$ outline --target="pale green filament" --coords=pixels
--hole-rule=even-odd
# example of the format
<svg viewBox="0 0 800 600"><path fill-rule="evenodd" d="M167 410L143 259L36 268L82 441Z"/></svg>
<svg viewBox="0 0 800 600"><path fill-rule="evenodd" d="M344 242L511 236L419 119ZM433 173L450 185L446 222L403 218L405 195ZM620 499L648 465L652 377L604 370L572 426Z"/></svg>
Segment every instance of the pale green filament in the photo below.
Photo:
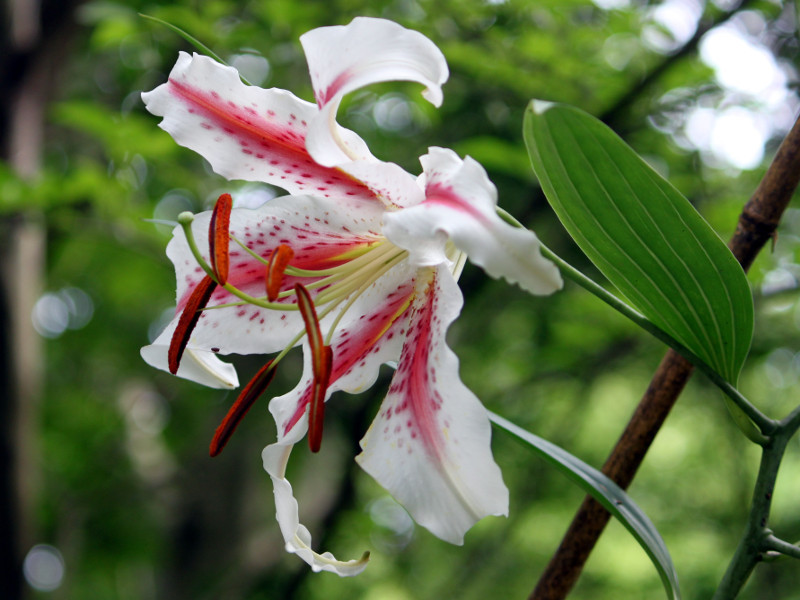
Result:
<svg viewBox="0 0 800 600"><path fill-rule="evenodd" d="M321 278L304 285L308 289L328 288L319 292L314 300L315 306L322 307L317 316L321 320L346 301L328 330L324 343L329 346L334 333L342 318L360 296L383 275L407 257L409 253L382 239L348 253L354 257L340 265L326 269L310 270L288 266L284 273L289 276ZM299 310L296 302L284 303L267 301L266 297L254 297L237 288L230 283L226 283L223 288L241 301L209 306L205 310L242 306L248 304L271 310L288 311ZM190 251L206 274L214 278L213 272L197 247L191 227L194 216L190 213L182 213L178 219L184 231ZM295 336L290 342L272 361L275 366L306 334L305 329ZM235 237L231 236L238 245L257 261L266 266L269 262ZM286 290L279 294L278 298L287 298L295 294L294 290ZM459 270L463 263L456 258L454 268Z"/></svg>

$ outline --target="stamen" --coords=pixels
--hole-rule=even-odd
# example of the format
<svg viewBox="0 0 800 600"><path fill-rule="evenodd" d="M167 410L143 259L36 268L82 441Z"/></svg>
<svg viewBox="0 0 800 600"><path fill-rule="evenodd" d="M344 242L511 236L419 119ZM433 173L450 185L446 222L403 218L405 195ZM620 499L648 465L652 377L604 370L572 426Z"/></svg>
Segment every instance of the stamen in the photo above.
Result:
<svg viewBox="0 0 800 600"><path fill-rule="evenodd" d="M178 370L181 358L192 333L197 323L217 284L210 276L205 276L192 292L184 309L172 337L168 352L168 366L171 373L176 374Z"/></svg>
<svg viewBox="0 0 800 600"><path fill-rule="evenodd" d="M227 281L229 266L230 218L232 207L232 197L226 193L219 196L211 217L209 229L209 241L211 268L219 284L224 286Z"/></svg>
<svg viewBox="0 0 800 600"><path fill-rule="evenodd" d="M254 403L271 383L275 375L275 361L270 361L261 368L242 391L216 430L209 449L211 458L217 456L227 444L237 427Z"/></svg>
<svg viewBox="0 0 800 600"><path fill-rule="evenodd" d="M305 287L299 283L294 287L297 298L297 305L304 320L306 331L310 346L315 357L319 354L323 345L323 340L317 315L314 307L314 303Z"/></svg>
<svg viewBox="0 0 800 600"><path fill-rule="evenodd" d="M321 364L315 366L315 375L311 401L309 411L308 437L310 450L315 453L320 450L322 438L324 417L325 399L332 369L332 362L333 354L330 346L326 345L322 347L322 357ZM321 372L317 372L317 366Z"/></svg>
<svg viewBox="0 0 800 600"><path fill-rule="evenodd" d="M330 347L324 344L317 315L314 308L314 304L304 286L298 283L295 287L298 307L303 317L312 357L312 363L314 378L312 396L309 411L309 445L312 452L318 452L321 445L325 398L330 379L332 368L332 351Z"/></svg>
<svg viewBox="0 0 800 600"><path fill-rule="evenodd" d="M272 251L266 271L266 287L267 297L270 302L274 302L278 298L283 280L284 273L294 255L294 251L288 245L282 244Z"/></svg>

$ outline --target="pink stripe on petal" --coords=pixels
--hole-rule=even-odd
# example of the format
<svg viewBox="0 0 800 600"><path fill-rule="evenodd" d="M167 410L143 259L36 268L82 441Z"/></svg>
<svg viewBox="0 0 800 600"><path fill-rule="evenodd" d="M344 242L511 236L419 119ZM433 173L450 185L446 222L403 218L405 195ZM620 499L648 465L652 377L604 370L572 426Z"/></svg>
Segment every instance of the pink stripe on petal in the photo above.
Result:
<svg viewBox="0 0 800 600"><path fill-rule="evenodd" d="M346 70L336 76L336 78L325 88L317 91L315 95L318 106L321 107L333 98L344 86L352 77L350 70Z"/></svg>
<svg viewBox="0 0 800 600"><path fill-rule="evenodd" d="M486 215L464 198L457 194L452 187L439 184L431 184L426 189L426 198L423 204L431 206L437 205L456 210L465 214L483 225L488 226L490 222Z"/></svg>
<svg viewBox="0 0 800 600"><path fill-rule="evenodd" d="M349 198L373 200L374 194L360 182L338 169L319 165L308 154L305 144L307 121L292 113L281 123L275 111L268 110L265 117L254 107L240 105L230 100L224 100L217 92L204 90L169 79L169 91L184 104L192 114L203 119L201 127L214 134L213 139L217 144L225 138L233 138L238 147L239 155L231 177L252 180L260 180L281 187L294 194L307 193L330 197L343 196Z"/></svg>
<svg viewBox="0 0 800 600"><path fill-rule="evenodd" d="M305 193L340 199L343 203L352 200L375 202L374 195L362 183L340 170L321 166L309 156L305 144L308 125L319 112L315 105L301 100L285 90L273 89L267 90L242 84L236 69L222 65L205 56L181 54L166 83L142 95L149 112L164 118L160 125L176 142L199 153L207 159L216 172L229 179L266 182L280 187L294 194ZM357 138L354 133L348 132L349 137Z"/></svg>
<svg viewBox="0 0 800 600"><path fill-rule="evenodd" d="M445 343L446 329L459 313L462 302L457 285L445 267L426 269L430 276L424 287L421 283L409 318L412 325L402 351L398 368L389 391L372 425L361 443L363 450L356 461L401 503L418 523L446 541L460 544L466 530L484 515L507 513L508 497L500 472L491 455L489 422L485 410L475 396L461 382L458 373L458 360Z"/></svg>
<svg viewBox="0 0 800 600"><path fill-rule="evenodd" d="M393 407L388 408L385 417L395 423L392 432L398 435L398 439L406 436L418 442L433 459L442 460L444 442L437 414L442 406L442 398L435 386L437 379L436 367L430 359L438 340L434 339L433 327L438 319L435 315L436 299L431 283L422 297L424 302L415 306L398 368L388 394L396 396Z"/></svg>

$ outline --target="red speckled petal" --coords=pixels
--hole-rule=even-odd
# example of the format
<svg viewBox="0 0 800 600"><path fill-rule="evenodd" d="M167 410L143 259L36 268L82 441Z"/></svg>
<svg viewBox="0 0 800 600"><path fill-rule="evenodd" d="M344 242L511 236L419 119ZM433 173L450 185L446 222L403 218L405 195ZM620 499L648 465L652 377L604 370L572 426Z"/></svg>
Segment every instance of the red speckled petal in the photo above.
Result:
<svg viewBox="0 0 800 600"><path fill-rule="evenodd" d="M208 57L181 53L166 83L142 95L148 110L163 119L160 126L172 136L176 142L197 152L207 159L215 171L226 178L266 182L280 187L292 194L313 194L332 198L374 201L374 194L361 183L337 169L321 166L307 154L305 142L308 124L318 113L317 107L296 97L289 92L277 89L264 89L243 84L236 70L220 64ZM345 135L356 144L357 136L349 130Z"/></svg>
<svg viewBox="0 0 800 600"><path fill-rule="evenodd" d="M363 452L356 458L360 465L397 499L417 522L442 539L457 544L462 543L464 534L475 522L487 515L508 515L508 492L490 449L490 424L485 410L478 399L459 379L457 356L446 346L445 336L448 326L459 314L462 304L461 294L452 276L445 267L426 269L431 277L419 280L410 318L410 327L389 392L362 443Z"/></svg>
<svg viewBox="0 0 800 600"><path fill-rule="evenodd" d="M287 244L295 251L292 266L307 269L329 268L344 262L342 254L367 247L382 239L379 233L381 207L376 204L349 211L334 201L310 196L288 196L274 199L255 209L236 208L230 214L230 233L266 260L278 245ZM203 311L187 345L187 350L212 352L222 354L266 354L282 350L291 339L305 327L298 311L277 311L250 305L243 305ZM182 229L177 227L167 249L167 255L175 265L177 281L177 315L147 351L147 362L158 368L166 368L166 349L183 307L195 286L205 276L188 247ZM264 264L245 251L235 241L230 242L228 283L255 297L264 298ZM191 228L200 248L208 247L204 238L208 236L210 211L196 215ZM207 307L239 301L223 288L217 288ZM314 279L285 276L282 283L282 290L292 289L299 280L306 284ZM178 375L195 379L203 373L202 369L183 370ZM162 349L164 353L164 361L158 355Z"/></svg>
<svg viewBox="0 0 800 600"><path fill-rule="evenodd" d="M445 251L448 240L468 255L470 261L481 267L490 275L496 278L502 277L533 294L549 294L563 287L559 269L552 262L541 255L539 240L532 231L511 226L496 214L496 190L481 165L469 157L463 160L450 149L430 148L429 153L420 158L424 171L421 181L425 189L426 201L407 209L387 214L384 220L384 233L389 240L410 252L410 261L417 266L431 266L447 262Z"/></svg>

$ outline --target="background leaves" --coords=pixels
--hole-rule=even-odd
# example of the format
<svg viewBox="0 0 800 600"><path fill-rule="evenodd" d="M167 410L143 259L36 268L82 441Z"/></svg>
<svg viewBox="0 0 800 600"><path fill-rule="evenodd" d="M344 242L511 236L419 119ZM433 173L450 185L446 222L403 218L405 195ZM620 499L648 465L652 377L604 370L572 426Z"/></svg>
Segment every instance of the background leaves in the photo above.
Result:
<svg viewBox="0 0 800 600"><path fill-rule="evenodd" d="M689 15L675 2L617 2L612 10L586 0L436 0L85 1L41 0L47 42L55 43L40 166L34 175L22 176L9 162L0 165L1 244L12 224L26 218L40 228L44 267L34 299L48 298L32 364L42 393L24 404L32 413L20 435L34 449L25 465L27 548L43 541L62 553L67 575L52 597L112 600L170 598L423 600L437 598L527 597L582 498L582 493L547 465L532 460L514 441L496 435L494 451L512 495L509 519L487 519L469 533L464 547L450 547L410 524L384 493L352 465L358 442L378 406L381 395L336 398L327 412L325 456L297 455L291 475L315 540L338 555L358 555L368 546L374 554L368 571L354 581L313 575L282 551L269 486L258 455L275 434L265 404L254 408L220 458L207 459L207 442L233 399L151 370L137 354L174 303L174 274L164 255L169 229L143 221L205 208L222 192L254 193L212 175L198 156L177 146L142 107L139 94L163 82L185 41L136 13L152 14L182 26L229 61L242 54L264 57L269 67L261 85L288 89L310 101L312 97L298 35L315 26L346 23L357 14L389 17L427 34L444 51L451 69L442 110L432 110L414 88L386 84L347 99L343 120L365 137L374 153L418 173L418 157L431 145L460 148L486 160L504 206L562 256L585 271L594 269L567 237L532 178L522 137L523 113L531 97L569 103L609 120L613 129L671 180L724 238L762 173L721 162L689 126L733 107L756 107L763 101L724 86L684 36L670 33L654 46L652 28L666 5L685 19L688 29L729 19L738 34L768 50L788 73L797 73L798 39L792 3L748 2L743 8L704 1ZM466 297L464 313L448 334L466 382L489 408L597 466L602 463L644 389L664 347L581 290L573 288L539 301L468 266L460 281ZM666 539L687 599L709 598L738 537L756 458L702 379L696 378L671 414L631 491ZM800 389L796 254L800 253L800 214L790 210L773 254L763 253L751 271L758 317L751 358L740 377L741 386L762 408L782 414ZM585 571L572 599L661 598L664 592L647 556L622 527L611 525ZM790 597L796 590L796 564L784 561L761 568L745 598ZM800 538L796 483L790 476L775 489L775 525L791 539ZM24 56L44 56L35 54L0 53L6 105L22 76L35 72ZM764 118L768 154L785 112L793 117L795 92L783 92ZM91 319L70 317L69 289L81 289L91 300ZM274 393L288 390L300 374L286 363ZM389 106L402 117L394 130L378 119ZM264 363L239 362L243 381ZM796 474L800 461L792 452L782 468ZM32 306L13 322L31 324ZM0 126L4 144L11 128Z"/></svg>

